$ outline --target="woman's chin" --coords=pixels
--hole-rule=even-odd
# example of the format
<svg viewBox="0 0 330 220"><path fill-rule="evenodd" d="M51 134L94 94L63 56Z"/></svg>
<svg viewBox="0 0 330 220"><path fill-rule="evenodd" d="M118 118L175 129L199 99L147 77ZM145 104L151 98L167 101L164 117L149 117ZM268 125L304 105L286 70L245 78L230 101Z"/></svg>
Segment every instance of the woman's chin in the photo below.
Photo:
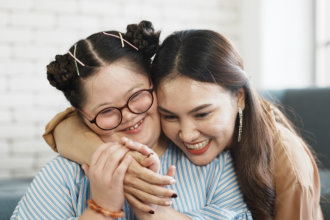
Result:
<svg viewBox="0 0 330 220"><path fill-rule="evenodd" d="M199 157L201 156L197 157L196 156L192 157L188 157L190 161L194 164L198 166L203 166L208 164L213 161L211 160L213 159L209 159L204 156L205 157Z"/></svg>

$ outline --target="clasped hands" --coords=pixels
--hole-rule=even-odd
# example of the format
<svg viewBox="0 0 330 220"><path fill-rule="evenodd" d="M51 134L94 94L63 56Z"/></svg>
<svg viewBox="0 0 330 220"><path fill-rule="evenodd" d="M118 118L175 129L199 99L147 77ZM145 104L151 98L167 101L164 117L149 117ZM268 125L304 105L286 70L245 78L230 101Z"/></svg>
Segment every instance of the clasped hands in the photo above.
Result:
<svg viewBox="0 0 330 220"><path fill-rule="evenodd" d="M171 198L176 198L177 194L173 190L163 187L174 183L175 167L173 166L169 167L167 175L162 175L158 174L160 167L160 160L156 153L151 149L145 145L133 141L123 137L120 143L107 143L103 144L96 150L91 159L90 166L83 164L82 167L90 181L91 194L93 199L102 207L112 211L116 211L121 210L125 197L134 210L145 212L154 213L157 205L164 206L171 206Z"/></svg>

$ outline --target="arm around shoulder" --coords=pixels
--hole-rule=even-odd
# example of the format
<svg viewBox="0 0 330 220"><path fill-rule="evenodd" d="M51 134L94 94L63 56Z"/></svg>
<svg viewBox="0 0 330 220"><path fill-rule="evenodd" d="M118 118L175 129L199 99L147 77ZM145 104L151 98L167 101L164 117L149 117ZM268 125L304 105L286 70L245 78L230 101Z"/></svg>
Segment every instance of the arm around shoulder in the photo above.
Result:
<svg viewBox="0 0 330 220"><path fill-rule="evenodd" d="M57 148L59 153L63 156L80 164L86 163L89 164L90 159L92 155L99 146L103 144L102 140L100 139L98 135L89 129L82 121L77 114L73 114L72 116L67 118L61 122L57 125L54 131L54 138L56 141Z"/></svg>
<svg viewBox="0 0 330 220"><path fill-rule="evenodd" d="M43 136L45 140L52 149L67 158L80 164L86 163L89 164L91 156L99 146L103 144L102 140L84 124L77 114L74 108L70 107L64 111L57 114L47 125Z"/></svg>
<svg viewBox="0 0 330 220"><path fill-rule="evenodd" d="M42 136L48 145L56 152L58 152L54 137L53 133L56 126L68 117L73 114L74 114L75 110L73 107L70 107L65 110L55 115L47 124L45 128L45 131Z"/></svg>

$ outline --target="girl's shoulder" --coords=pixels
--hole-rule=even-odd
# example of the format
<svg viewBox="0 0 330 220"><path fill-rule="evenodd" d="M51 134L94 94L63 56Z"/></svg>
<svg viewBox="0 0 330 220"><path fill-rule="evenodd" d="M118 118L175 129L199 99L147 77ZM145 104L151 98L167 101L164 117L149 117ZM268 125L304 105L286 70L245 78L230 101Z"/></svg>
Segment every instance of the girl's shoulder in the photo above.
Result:
<svg viewBox="0 0 330 220"><path fill-rule="evenodd" d="M41 176L45 178L50 180L52 179L56 179L61 182L63 182L67 184L71 182L71 184L75 185L79 183L83 178L84 180L85 176L84 172L79 164L70 160L59 155L54 158L45 164L39 172L37 176Z"/></svg>
<svg viewBox="0 0 330 220"><path fill-rule="evenodd" d="M66 170L69 172L70 172L70 169L81 169L79 164L68 159L62 156L58 155L57 156L53 158L53 159L46 163L43 169L47 168L48 169Z"/></svg>

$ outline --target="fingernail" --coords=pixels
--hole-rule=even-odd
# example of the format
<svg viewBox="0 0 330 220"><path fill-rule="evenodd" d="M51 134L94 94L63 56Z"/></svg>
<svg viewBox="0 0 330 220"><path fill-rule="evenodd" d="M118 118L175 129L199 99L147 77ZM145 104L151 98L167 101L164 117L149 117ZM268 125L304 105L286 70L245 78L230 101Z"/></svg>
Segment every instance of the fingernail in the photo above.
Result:
<svg viewBox="0 0 330 220"><path fill-rule="evenodd" d="M151 210L150 209L149 214L154 214L154 212L155 211Z"/></svg>
<svg viewBox="0 0 330 220"><path fill-rule="evenodd" d="M172 198L177 198L177 194L175 193L173 193L171 197Z"/></svg>
<svg viewBox="0 0 330 220"><path fill-rule="evenodd" d="M170 178L170 183L173 184L177 181L173 178Z"/></svg>
<svg viewBox="0 0 330 220"><path fill-rule="evenodd" d="M172 201L167 201L166 200L165 205L170 206L172 203Z"/></svg>

